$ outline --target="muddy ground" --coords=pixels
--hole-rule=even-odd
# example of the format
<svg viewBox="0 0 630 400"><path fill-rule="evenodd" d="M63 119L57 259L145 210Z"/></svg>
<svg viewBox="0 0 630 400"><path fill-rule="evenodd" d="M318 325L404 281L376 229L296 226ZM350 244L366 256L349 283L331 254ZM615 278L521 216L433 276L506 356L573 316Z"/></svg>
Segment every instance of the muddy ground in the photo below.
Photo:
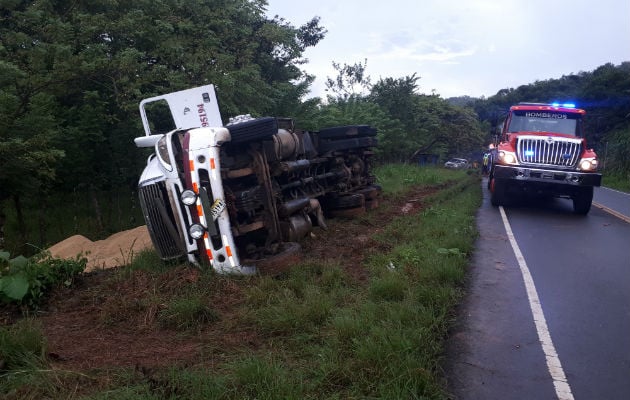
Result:
<svg viewBox="0 0 630 400"><path fill-rule="evenodd" d="M40 317L48 343L48 356L55 367L67 370L119 367L151 368L175 365L218 364L230 350L248 348L255 349L263 344L255 328L238 323L242 307L244 289L252 280L219 276L211 281L211 298L207 300L217 314L216 322L205 324L201 330L184 332L158 324L156 317L164 305L152 300L166 296L202 279L201 271L193 266L178 265L162 275L143 271L125 271L125 267L118 267L143 248L150 245L145 226L130 231L122 232L102 241L92 242L82 237L72 237L52 247L53 254L71 258L87 251L92 255L89 273L84 274L72 288L57 290L42 310ZM340 264L358 285L363 284L369 275L362 261L373 252L386 251L371 238L396 216L416 214L423 208L423 199L435 190L415 190L400 199L389 198L379 199L380 207L369 212L369 218L361 217L349 220L337 218L328 221L328 231L316 228L311 236L301 242L303 261L328 261Z"/></svg>

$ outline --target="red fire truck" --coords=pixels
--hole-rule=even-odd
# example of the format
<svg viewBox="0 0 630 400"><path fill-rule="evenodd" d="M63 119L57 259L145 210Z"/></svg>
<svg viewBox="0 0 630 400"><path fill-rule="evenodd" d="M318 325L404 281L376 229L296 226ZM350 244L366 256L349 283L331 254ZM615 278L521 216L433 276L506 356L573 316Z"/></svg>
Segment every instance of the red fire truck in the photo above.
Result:
<svg viewBox="0 0 630 400"><path fill-rule="evenodd" d="M593 187L601 185L601 174L597 173L598 165L597 156L593 149L588 149L583 130L583 118L586 112L572 104L560 104L520 103L511 107L502 125L498 142L492 151L491 169L489 174L488 187L491 192L491 202L494 206L505 205L513 195L528 195L572 198L574 213L585 215L590 211L593 195Z"/></svg>

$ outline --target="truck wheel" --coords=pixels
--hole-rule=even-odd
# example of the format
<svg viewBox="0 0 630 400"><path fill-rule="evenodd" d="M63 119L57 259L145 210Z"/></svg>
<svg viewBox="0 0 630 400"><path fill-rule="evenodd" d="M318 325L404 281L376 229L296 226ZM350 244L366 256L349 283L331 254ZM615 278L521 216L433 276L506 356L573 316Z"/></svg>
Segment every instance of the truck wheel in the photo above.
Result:
<svg viewBox="0 0 630 400"><path fill-rule="evenodd" d="M272 117L262 117L231 125L226 126L230 132L231 138L231 143L237 144L238 143L243 143L256 140L262 140L267 139L278 133L278 126L277 119Z"/></svg>
<svg viewBox="0 0 630 400"><path fill-rule="evenodd" d="M491 199L491 204L496 207L506 204L506 185L503 181L492 178L490 183Z"/></svg>
<svg viewBox="0 0 630 400"><path fill-rule="evenodd" d="M593 195L593 187L583 187L585 188L580 188L572 198L573 202L574 214L585 215L590 211Z"/></svg>

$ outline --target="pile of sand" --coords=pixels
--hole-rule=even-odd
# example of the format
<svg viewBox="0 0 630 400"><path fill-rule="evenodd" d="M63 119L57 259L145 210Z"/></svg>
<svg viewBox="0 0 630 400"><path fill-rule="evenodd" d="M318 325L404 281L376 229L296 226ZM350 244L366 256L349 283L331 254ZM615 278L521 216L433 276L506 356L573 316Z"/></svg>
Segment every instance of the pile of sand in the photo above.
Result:
<svg viewBox="0 0 630 400"><path fill-rule="evenodd" d="M117 233L103 240L96 241L92 241L81 235L75 235L64 240L54 245L48 249L54 258L73 259L80 255L88 259L86 272L101 269L111 268L130 264L134 256L142 250L152 247L151 240L146 226L141 226L133 229Z"/></svg>

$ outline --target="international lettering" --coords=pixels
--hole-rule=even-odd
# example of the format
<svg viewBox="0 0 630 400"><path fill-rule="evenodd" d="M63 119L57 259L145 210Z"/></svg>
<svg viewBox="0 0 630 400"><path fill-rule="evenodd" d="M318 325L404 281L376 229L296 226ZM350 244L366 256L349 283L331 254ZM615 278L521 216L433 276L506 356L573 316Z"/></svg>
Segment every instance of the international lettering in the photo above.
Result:
<svg viewBox="0 0 630 400"><path fill-rule="evenodd" d="M567 114L558 113L542 112L526 112L525 115L527 117L542 118L563 119L567 119Z"/></svg>

